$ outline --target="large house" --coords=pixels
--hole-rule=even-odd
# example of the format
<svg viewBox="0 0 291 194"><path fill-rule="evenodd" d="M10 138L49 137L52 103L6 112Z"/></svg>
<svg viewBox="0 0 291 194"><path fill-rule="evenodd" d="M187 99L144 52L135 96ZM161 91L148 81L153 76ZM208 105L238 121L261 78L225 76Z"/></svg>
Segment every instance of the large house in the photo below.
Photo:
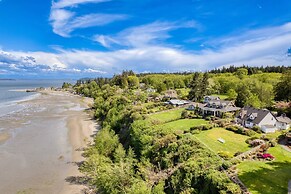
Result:
<svg viewBox="0 0 291 194"><path fill-rule="evenodd" d="M223 117L221 116L225 113L234 113L239 110L240 110L240 108L235 106L235 105L232 101L218 100L210 100L209 98L205 97L206 100L207 98L207 102L205 101L207 103L199 103L198 105L198 109L201 115L206 116L204 115L209 115L219 117Z"/></svg>
<svg viewBox="0 0 291 194"><path fill-rule="evenodd" d="M275 132L277 129L277 125L276 127L277 121L276 117L268 110L266 109L258 109L250 107L244 107L240 112L236 119L237 123L247 128L252 128L256 126L261 128L262 131L266 133Z"/></svg>
<svg viewBox="0 0 291 194"><path fill-rule="evenodd" d="M236 122L241 125L247 128L251 128L256 126L261 128L262 131L266 133L274 132L279 129L280 130L288 129L289 128L291 123L291 119L287 117L284 114L279 117L275 117L269 110L265 109L257 109L250 107L244 107L240 112L236 119Z"/></svg>

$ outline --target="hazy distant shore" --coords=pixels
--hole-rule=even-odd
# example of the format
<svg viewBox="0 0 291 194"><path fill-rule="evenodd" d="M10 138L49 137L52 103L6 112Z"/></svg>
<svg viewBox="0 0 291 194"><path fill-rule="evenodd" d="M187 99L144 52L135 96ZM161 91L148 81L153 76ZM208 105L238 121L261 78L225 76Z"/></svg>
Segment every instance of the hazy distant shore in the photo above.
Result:
<svg viewBox="0 0 291 194"><path fill-rule="evenodd" d="M75 163L83 160L80 149L86 147L91 140L91 136L96 130L96 124L84 110L88 108L89 104L93 103L91 99L81 97L64 92L46 91L35 98L18 103L26 108L20 111L0 117L1 128L0 131L0 172L0 193L14 193L18 192L39 193L80 193L84 186L72 184L68 182L69 178L81 175Z"/></svg>

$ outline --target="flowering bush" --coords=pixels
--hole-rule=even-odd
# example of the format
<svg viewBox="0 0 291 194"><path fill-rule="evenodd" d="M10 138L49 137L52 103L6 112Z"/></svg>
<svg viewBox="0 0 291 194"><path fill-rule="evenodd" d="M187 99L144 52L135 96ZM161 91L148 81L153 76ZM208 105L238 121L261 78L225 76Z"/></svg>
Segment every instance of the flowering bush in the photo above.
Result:
<svg viewBox="0 0 291 194"><path fill-rule="evenodd" d="M272 155L268 153L263 153L265 154L261 154L258 156L264 159L274 159L274 155L273 157Z"/></svg>

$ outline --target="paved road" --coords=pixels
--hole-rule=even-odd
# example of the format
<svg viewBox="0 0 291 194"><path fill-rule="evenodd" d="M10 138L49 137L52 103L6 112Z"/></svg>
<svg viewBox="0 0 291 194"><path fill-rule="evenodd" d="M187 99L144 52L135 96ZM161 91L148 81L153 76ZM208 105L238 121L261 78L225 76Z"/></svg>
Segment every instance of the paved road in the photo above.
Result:
<svg viewBox="0 0 291 194"><path fill-rule="evenodd" d="M289 180L288 187L288 194L291 194L291 180Z"/></svg>

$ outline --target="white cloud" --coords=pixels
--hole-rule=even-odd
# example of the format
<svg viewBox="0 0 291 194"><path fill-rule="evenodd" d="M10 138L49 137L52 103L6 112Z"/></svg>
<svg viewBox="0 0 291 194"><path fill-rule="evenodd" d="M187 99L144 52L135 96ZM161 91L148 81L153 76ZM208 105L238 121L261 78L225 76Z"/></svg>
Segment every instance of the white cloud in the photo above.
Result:
<svg viewBox="0 0 291 194"><path fill-rule="evenodd" d="M67 7L73 7L81 4L94 3L99 3L111 1L112 0L62 0L55 2L53 0L52 4L52 8L55 9L59 9Z"/></svg>
<svg viewBox="0 0 291 194"><path fill-rule="evenodd" d="M157 21L157 22L152 23L135 27L132 27L124 30L114 36L96 35L93 38L93 40L98 42L103 46L108 48L112 46L113 45L119 45L133 47L140 47L155 44L159 41L165 40L166 39L170 37L169 32L180 28L196 28L199 26L193 21L187 22L183 22L179 24L176 22L161 22Z"/></svg>
<svg viewBox="0 0 291 194"><path fill-rule="evenodd" d="M78 14L70 9L69 8L77 6L81 4L92 3L100 3L110 1L108 0L63 0L56 2L52 1L51 11L49 20L53 28L53 32L61 36L66 37L70 37L71 33L77 29L86 28L96 26L101 26L117 21L127 19L128 17L127 15L119 14L109 14L95 13L91 13L79 16Z"/></svg>
<svg viewBox="0 0 291 194"><path fill-rule="evenodd" d="M143 72L147 71L154 72L158 72L165 71L169 72L193 70L204 70L211 69L216 67L232 65L249 65L253 66L270 65L282 65L291 66L291 58L286 55L287 51L291 44L291 32L287 31L289 23L281 26L262 29L256 31L246 32L246 34L251 34L247 37L237 36L225 37L229 40L226 44L222 42L218 49L204 49L198 52L187 51L179 48L171 47L167 45L156 45L151 42L157 38L149 38L147 42L139 41L145 44L135 44L129 43L133 47L112 51L97 51L75 50L66 50L58 49L57 53L33 52L16 52L10 51L8 52L0 51L0 74L16 71L32 69L41 72L47 71L64 72L75 72L93 74L96 76L105 74L109 75L120 72L124 69L131 69L137 72ZM171 27L161 27L161 29L168 29ZM222 41L222 39L217 39L217 42ZM277 29L274 33L271 29ZM99 37L100 40L106 37ZM164 37L168 36L165 32ZM262 37L258 36L261 32ZM150 37L156 37L155 34Z"/></svg>

